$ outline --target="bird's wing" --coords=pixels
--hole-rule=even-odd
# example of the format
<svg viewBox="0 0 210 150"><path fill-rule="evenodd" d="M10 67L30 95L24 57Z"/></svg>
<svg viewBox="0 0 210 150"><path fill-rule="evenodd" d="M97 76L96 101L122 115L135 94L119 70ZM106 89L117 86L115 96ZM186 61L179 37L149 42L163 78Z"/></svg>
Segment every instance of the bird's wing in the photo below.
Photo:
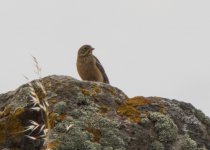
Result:
<svg viewBox="0 0 210 150"><path fill-rule="evenodd" d="M103 76L104 80L105 83L109 83L109 80L106 74L104 69L101 64L99 60L94 56L94 57L96 61L96 65L101 72Z"/></svg>

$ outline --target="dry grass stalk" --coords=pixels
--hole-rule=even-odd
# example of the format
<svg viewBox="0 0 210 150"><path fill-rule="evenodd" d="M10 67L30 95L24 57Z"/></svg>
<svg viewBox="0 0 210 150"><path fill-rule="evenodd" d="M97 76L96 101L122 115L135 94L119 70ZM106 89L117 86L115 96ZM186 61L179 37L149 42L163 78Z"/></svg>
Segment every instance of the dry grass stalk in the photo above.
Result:
<svg viewBox="0 0 210 150"><path fill-rule="evenodd" d="M28 81L29 88L30 102L33 104L31 108L30 109L41 113L41 119L43 120L44 124L40 124L33 120L29 120L30 125L26 127L26 129L22 132L30 131L28 135L24 135L27 137L32 140L42 139L46 141L43 142L47 143L48 141L48 135L50 130L49 117L49 113L48 106L49 108L47 93L45 89L45 88L41 82L41 72L42 70L36 57L32 56L33 60L35 64L35 73L37 74L38 78L38 80L33 83L29 82L29 78L26 76L23 77ZM37 137L32 136L32 135L35 131L36 133ZM41 92L42 96L39 95ZM38 90L40 92L35 92ZM44 98L43 96L44 94Z"/></svg>

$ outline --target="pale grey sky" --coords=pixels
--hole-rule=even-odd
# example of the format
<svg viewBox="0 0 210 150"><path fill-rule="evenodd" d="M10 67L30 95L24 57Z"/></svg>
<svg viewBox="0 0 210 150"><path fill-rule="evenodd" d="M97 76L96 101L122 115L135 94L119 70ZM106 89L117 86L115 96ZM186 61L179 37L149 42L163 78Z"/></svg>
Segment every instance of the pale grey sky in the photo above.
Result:
<svg viewBox="0 0 210 150"><path fill-rule="evenodd" d="M104 1L94 0L9 0L0 0L0 66L1 70L0 83L0 93L15 89L22 84L26 82L22 75L23 74L32 79L36 78L32 61L30 54L36 56L43 69L43 76L55 74L68 75L79 79L75 66L77 51L82 44L91 44L95 49L94 54L99 58L105 69L112 85L121 89L130 97L139 95L146 96L159 96L189 102L210 116L210 25L210 0L204 0L108 0Z"/></svg>

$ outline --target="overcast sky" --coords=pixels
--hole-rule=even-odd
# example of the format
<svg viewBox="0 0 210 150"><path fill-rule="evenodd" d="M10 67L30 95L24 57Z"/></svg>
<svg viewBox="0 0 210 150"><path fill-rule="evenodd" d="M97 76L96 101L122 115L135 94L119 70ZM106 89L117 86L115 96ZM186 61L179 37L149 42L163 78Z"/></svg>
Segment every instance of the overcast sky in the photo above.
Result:
<svg viewBox="0 0 210 150"><path fill-rule="evenodd" d="M106 71L112 85L122 89L127 95L131 97L139 95L144 96L157 96L189 102L210 116L210 12L210 0L103 0L12 0L0 0L0 66L1 70L0 83L0 93L15 89L22 84L26 82L22 75L27 75L31 80L37 77L34 71L33 61L30 55L36 56L43 70L42 72L43 76L55 74L62 75L69 75L80 80L76 68L76 61L77 51L80 46L84 44L91 44L95 49L94 53L102 63Z"/></svg>

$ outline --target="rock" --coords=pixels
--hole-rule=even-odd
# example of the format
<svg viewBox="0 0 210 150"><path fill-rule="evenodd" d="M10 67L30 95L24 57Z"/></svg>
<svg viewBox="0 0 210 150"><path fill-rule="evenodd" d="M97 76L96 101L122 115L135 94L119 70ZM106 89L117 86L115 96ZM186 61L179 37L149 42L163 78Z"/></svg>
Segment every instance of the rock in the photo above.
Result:
<svg viewBox="0 0 210 150"><path fill-rule="evenodd" d="M36 150L47 149L70 150L165 150L180 150L191 149L193 150L210 149L210 119L190 104L175 100L171 100L159 97L147 97L138 96L133 98L129 98L119 89L107 84L96 82L80 81L68 76L54 76L56 75L43 78L39 80L35 80L20 87L17 90L0 95L0 149L11 149Z"/></svg>

